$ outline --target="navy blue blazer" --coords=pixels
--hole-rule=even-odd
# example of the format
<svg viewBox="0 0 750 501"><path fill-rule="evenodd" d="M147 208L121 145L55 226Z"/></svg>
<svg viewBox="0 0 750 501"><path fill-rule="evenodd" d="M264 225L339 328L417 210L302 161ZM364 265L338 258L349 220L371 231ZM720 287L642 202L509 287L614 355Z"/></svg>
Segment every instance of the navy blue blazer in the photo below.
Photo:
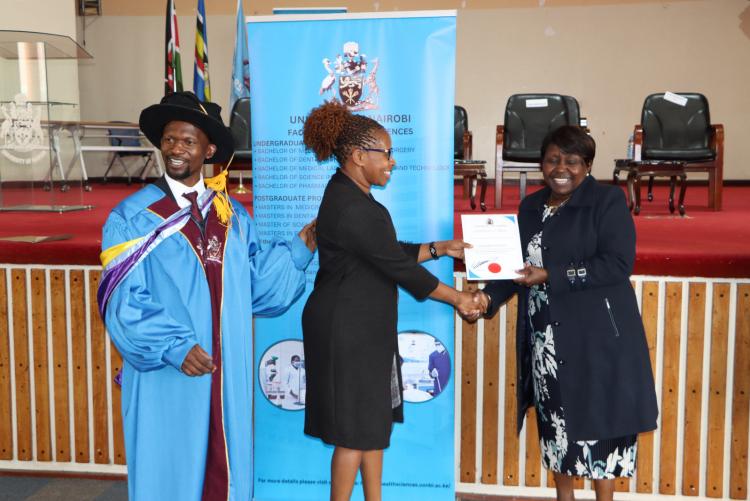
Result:
<svg viewBox="0 0 750 501"><path fill-rule="evenodd" d="M653 376L645 334L635 295L629 278L635 261L635 228L621 188L600 184L592 177L587 177L558 212L542 223L543 207L551 192L547 187L526 197L520 205L518 216L523 253L527 259L527 246L532 236L543 229L542 244L543 264L549 275L548 284L549 310L553 328L559 380L569 440L594 440L626 436L655 429L658 412ZM518 426L520 431L527 408L533 405L533 388L527 326L528 289L506 280L490 282L484 290L491 298L490 316L515 293L519 294L516 339Z"/></svg>

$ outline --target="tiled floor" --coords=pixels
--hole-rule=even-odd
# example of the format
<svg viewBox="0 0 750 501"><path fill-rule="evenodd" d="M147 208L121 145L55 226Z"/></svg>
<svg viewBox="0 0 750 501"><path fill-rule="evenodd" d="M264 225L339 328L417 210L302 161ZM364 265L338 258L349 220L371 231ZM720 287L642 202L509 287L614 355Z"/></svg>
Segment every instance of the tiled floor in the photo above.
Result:
<svg viewBox="0 0 750 501"><path fill-rule="evenodd" d="M102 480L71 478L56 478L32 476L0 476L0 501L89 501L127 501L127 483L122 480Z"/></svg>
<svg viewBox="0 0 750 501"><path fill-rule="evenodd" d="M71 478L59 478L35 476L9 476L0 474L0 501L127 501L127 483L121 479L111 480ZM458 495L455 501L548 501L541 498L517 497L505 497L474 495Z"/></svg>

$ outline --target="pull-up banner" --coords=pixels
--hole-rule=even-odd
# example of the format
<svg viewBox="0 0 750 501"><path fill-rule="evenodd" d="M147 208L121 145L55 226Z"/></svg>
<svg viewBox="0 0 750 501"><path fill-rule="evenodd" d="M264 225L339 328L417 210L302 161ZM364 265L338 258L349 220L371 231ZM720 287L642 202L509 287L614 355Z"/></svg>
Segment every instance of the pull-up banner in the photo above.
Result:
<svg viewBox="0 0 750 501"><path fill-rule="evenodd" d="M343 101L353 112L371 116L390 132L397 164L388 186L372 190L375 197L390 210L400 240L420 243L453 238L453 121L455 53L455 11L426 11L420 12L253 17L247 18L250 54L254 217L265 245L275 236L290 239L305 223L316 217L323 191L336 166L334 161L319 165L301 142L306 113L326 100ZM402 290L399 303L399 346L404 387L405 423L394 425L390 448L384 452L383 499L454 500L454 411L453 350L454 314L451 307L431 300L419 302ZM255 332L254 497L263 501L321 500L329 497L331 447L303 434L306 381L300 316L318 267L317 258L308 269L306 293L286 314L275 318L257 318ZM453 283L453 262L447 257L424 265L444 282ZM363 499L359 477L352 499Z"/></svg>

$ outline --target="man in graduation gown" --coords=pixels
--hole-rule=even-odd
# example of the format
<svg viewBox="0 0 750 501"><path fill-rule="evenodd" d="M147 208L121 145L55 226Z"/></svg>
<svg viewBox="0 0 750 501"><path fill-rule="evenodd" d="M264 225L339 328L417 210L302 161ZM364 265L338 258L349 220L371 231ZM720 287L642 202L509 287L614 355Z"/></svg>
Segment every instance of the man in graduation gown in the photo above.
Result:
<svg viewBox="0 0 750 501"><path fill-rule="evenodd" d="M160 146L167 175L124 200L112 211L104 227L102 241L104 272L99 293L100 309L111 337L124 359L122 375L122 409L128 470L128 485L130 500L248 500L252 498L252 400L253 388L252 315L279 315L301 295L305 286L304 272L315 248L313 224L306 226L291 242L277 241L262 247L252 219L242 205L226 196L225 176L203 180L202 164L228 161L233 154L233 139L221 120L219 105L201 102L190 92L172 94L142 111L139 126L152 143Z"/></svg>

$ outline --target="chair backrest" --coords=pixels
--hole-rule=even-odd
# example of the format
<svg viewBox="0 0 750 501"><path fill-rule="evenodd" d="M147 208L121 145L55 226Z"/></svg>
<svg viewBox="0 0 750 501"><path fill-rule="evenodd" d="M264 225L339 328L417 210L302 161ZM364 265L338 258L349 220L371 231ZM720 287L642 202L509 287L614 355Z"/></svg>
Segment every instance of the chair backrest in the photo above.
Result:
<svg viewBox="0 0 750 501"><path fill-rule="evenodd" d="M250 98L239 98L234 105L231 114L229 127L234 140L235 150L251 150L251 129L250 102Z"/></svg>
<svg viewBox="0 0 750 501"><path fill-rule="evenodd" d="M130 128L113 128L108 129L109 141L111 146L126 146L135 147L142 146L140 138L141 133L138 129ZM128 123L121 121L112 121L111 124Z"/></svg>
<svg viewBox="0 0 750 501"><path fill-rule="evenodd" d="M643 130L643 146L642 159L698 160L713 158L714 153L709 147L711 130L708 100L700 93L682 93L667 95L660 93L649 95L644 101L641 118Z"/></svg>
<svg viewBox="0 0 750 501"><path fill-rule="evenodd" d="M539 162L541 155L541 144L547 133L561 126L572 123L569 110L570 101L560 94L517 94L512 96L507 100L504 122L503 156L505 160L528 162Z"/></svg>
<svg viewBox="0 0 750 501"><path fill-rule="evenodd" d="M464 150L463 137L465 132L469 130L468 121L468 116L466 111L463 107L456 105L454 108L454 159L460 160L464 158Z"/></svg>
<svg viewBox="0 0 750 501"><path fill-rule="evenodd" d="M568 125L580 126L580 109L579 104L576 98L572 96L563 96L563 99L566 105L568 113Z"/></svg>

